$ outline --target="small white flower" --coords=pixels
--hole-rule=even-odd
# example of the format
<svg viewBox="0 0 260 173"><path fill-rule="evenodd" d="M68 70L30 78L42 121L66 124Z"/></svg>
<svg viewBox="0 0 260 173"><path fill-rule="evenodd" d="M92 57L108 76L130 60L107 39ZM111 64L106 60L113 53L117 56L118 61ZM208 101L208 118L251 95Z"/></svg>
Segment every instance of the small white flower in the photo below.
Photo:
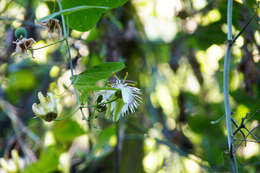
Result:
<svg viewBox="0 0 260 173"><path fill-rule="evenodd" d="M57 107L57 103L55 99L53 94L49 92L48 92L46 97L45 98L41 92L38 92L38 97L40 101L40 103L38 104L34 103L32 106L32 109L36 116L37 116L47 121L51 121L56 118L58 114Z"/></svg>
<svg viewBox="0 0 260 173"><path fill-rule="evenodd" d="M126 82L126 80L120 80L120 79L116 77L116 81L110 85L112 88L119 89L117 90L104 90L97 93L97 95L102 95L103 99L101 103L105 103L114 100L113 102L107 104L106 117L106 118L111 119L115 122L119 120L120 118L124 116L135 112L138 107L141 102L142 104L142 99L140 95L142 95L141 90L133 86L129 86L132 84Z"/></svg>

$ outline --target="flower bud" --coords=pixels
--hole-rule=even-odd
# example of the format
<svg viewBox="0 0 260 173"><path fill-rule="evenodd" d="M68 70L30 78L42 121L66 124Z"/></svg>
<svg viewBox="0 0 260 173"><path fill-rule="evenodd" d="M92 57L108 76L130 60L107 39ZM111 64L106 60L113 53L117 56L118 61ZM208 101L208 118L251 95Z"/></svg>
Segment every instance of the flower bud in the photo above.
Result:
<svg viewBox="0 0 260 173"><path fill-rule="evenodd" d="M103 99L103 96L101 95L99 95L96 101L97 103L101 103Z"/></svg>
<svg viewBox="0 0 260 173"><path fill-rule="evenodd" d="M17 39L26 38L27 38L27 32L25 28L21 27L20 27L16 29L15 32L15 36Z"/></svg>

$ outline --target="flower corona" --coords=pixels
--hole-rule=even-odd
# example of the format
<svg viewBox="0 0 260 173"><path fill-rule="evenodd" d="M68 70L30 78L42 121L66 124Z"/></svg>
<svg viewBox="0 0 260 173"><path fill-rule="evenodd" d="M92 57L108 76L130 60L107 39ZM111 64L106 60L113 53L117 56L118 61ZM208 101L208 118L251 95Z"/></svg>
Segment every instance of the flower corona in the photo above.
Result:
<svg viewBox="0 0 260 173"><path fill-rule="evenodd" d="M139 105L142 101L142 99L140 95L142 95L141 91L137 87L131 86L133 84L125 80L127 76L127 74L124 80L119 79L114 73L115 81L108 85L117 90L103 90L96 93L98 97L98 99L102 98L102 101L99 100L100 104L105 103L107 103L106 113L105 117L109 119L111 119L115 122L119 121L118 120L126 115L130 114L135 112Z"/></svg>

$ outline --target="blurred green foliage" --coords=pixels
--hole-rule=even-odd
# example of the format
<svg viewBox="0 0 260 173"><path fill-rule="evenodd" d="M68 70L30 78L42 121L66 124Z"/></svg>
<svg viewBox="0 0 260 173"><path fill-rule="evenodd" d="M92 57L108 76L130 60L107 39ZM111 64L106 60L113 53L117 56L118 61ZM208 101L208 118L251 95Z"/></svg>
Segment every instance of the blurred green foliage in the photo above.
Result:
<svg viewBox="0 0 260 173"><path fill-rule="evenodd" d="M0 159L12 160L11 151L16 149L19 154L19 165L24 173L78 172L99 172L110 173L118 169L123 173L170 173L189 172L193 173L204 172L231 172L228 153L224 116L223 91L223 67L226 38L226 1L200 0L153 1L145 0L98 0L82 0L76 1L62 0L63 9L70 9L79 6L96 6L109 7L109 10L95 8L64 12L68 32L76 87L80 92L80 98L84 105L96 104L94 91L102 89L116 72L121 79L129 72L128 80L142 90L143 102L137 112L124 118L118 125L104 118L104 113L100 113L91 108L82 110L91 120L84 120L77 105L70 72L66 45L62 42L34 51L34 58L30 55L15 54L14 35L15 29L21 26L25 27L28 33L28 38L33 37L37 42L34 48L48 45L62 38L49 38L46 29L38 25L39 20L60 10L57 1L24 0L20 1L1 0L0 5L0 74ZM233 13L233 23L234 35L238 33L256 12L256 17L233 45L230 79L230 98L234 121L239 125L248 112L248 120L242 132L247 135L249 130L255 129L246 140L255 140L260 134L258 127L259 119L259 105L260 74L259 65L260 57L259 6L255 0L242 1L234 0ZM245 139L240 131L234 137L239 169L240 172L257 173L260 169L259 146L258 142L240 142ZM60 115L56 122L47 123L34 117L31 107L33 103L38 102L36 96L39 91L56 93ZM0 172L5 169L0 163ZM59 15L54 17L61 20ZM53 65L56 69L52 73Z"/></svg>

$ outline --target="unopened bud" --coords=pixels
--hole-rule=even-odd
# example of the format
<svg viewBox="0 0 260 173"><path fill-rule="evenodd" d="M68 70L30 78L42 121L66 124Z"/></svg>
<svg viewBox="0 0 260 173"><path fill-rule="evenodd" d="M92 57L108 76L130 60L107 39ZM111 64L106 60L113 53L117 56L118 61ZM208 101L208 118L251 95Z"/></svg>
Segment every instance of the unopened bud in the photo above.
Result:
<svg viewBox="0 0 260 173"><path fill-rule="evenodd" d="M15 32L15 36L17 39L26 38L27 38L27 32L25 28L21 27L20 27L16 29Z"/></svg>

